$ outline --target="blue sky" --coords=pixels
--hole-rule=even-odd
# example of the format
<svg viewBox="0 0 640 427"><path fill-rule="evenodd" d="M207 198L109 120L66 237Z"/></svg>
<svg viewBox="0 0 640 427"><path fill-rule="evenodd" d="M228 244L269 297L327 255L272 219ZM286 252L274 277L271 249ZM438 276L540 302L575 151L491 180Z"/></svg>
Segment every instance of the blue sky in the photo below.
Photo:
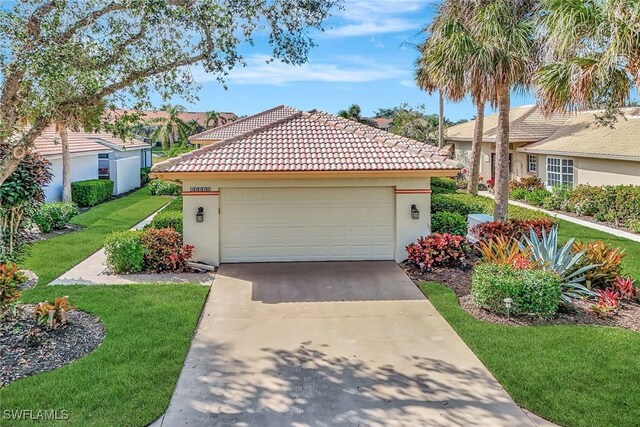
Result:
<svg viewBox="0 0 640 427"><path fill-rule="evenodd" d="M248 65L231 71L227 91L211 76L197 70L193 71L195 79L202 85L198 102L190 104L178 99L172 101L184 105L190 110L205 111L209 110L232 111L238 114L252 114L282 104L306 110L315 108L333 113L354 103L361 105L364 115L372 115L377 108L396 106L404 102L414 105L425 104L429 112L437 113L437 95L430 96L418 89L412 80L413 64L417 55L414 46L425 37L419 32L431 19L435 10L434 1L414 0L345 0L343 11L339 11L325 24L326 32L313 34L317 47L310 53L308 63L297 67L277 62L265 63L271 53L264 37L258 37L254 47L243 46L241 50ZM446 103L445 117L455 120L473 117L475 110L470 100L457 103ZM534 103L530 95L516 96L511 100L514 106Z"/></svg>

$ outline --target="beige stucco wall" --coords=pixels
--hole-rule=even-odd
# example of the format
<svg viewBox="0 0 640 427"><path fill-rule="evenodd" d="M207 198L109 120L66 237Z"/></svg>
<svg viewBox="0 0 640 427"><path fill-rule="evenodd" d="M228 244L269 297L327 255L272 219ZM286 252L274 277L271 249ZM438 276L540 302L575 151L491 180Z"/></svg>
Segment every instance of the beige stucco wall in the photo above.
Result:
<svg viewBox="0 0 640 427"><path fill-rule="evenodd" d="M579 158L568 156L556 156L538 155L540 176L546 184L546 157L574 159L574 181L575 185L589 185L596 186L629 184L636 185L640 185L640 162L629 161L614 159Z"/></svg>
<svg viewBox="0 0 640 427"><path fill-rule="evenodd" d="M193 259L215 265L220 264L219 221L220 196L210 194L184 196L184 242L195 247ZM303 187L307 188L320 187L390 187L398 189L430 189L430 182L428 178L369 178L365 179L268 179L258 180L254 179L240 180L187 180L182 184L186 195L194 187L210 187L211 192L222 191L226 188L282 188ZM430 234L430 194L395 194L396 207L395 220L395 260L399 262L406 259L405 247L421 236ZM416 204L421 216L418 220L410 219L411 204ZM195 217L198 207L204 207L204 222L197 223Z"/></svg>

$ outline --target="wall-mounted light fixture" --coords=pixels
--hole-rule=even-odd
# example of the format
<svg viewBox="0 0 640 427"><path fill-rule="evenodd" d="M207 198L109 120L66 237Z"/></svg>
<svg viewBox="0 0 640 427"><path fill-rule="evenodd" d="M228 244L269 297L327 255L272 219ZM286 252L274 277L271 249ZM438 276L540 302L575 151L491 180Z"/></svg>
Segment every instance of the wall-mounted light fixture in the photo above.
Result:
<svg viewBox="0 0 640 427"><path fill-rule="evenodd" d="M416 206L416 204L412 204L411 207L411 218L414 219L419 219L420 212L419 211Z"/></svg>
<svg viewBox="0 0 640 427"><path fill-rule="evenodd" d="M198 207L196 215L196 222L200 223L203 222L204 218L204 211L203 207Z"/></svg>

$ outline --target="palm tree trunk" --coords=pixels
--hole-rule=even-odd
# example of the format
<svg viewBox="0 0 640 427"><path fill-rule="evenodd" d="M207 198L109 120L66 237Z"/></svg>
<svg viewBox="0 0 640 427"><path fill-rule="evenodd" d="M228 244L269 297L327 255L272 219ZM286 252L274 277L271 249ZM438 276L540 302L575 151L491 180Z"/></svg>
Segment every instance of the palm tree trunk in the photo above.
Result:
<svg viewBox="0 0 640 427"><path fill-rule="evenodd" d="M495 185L494 189L495 199L494 219L497 221L503 221L507 220L508 206L509 162L509 124L510 98L509 87L506 85L498 89L498 132L496 138L496 162Z"/></svg>
<svg viewBox="0 0 640 427"><path fill-rule="evenodd" d="M478 190L478 185L480 170L481 156L484 125L484 117L485 101L479 101L476 105L477 110L476 115L471 152L470 177L468 184L468 192L477 196Z"/></svg>
<svg viewBox="0 0 640 427"><path fill-rule="evenodd" d="M439 90L439 115L438 140L438 144L439 148L444 148L444 102L443 95L441 90Z"/></svg>
<svg viewBox="0 0 640 427"><path fill-rule="evenodd" d="M72 202L71 187L71 165L70 152L68 138L68 128L64 125L59 125L59 134L61 139L62 153L62 181L63 185L62 192L62 202Z"/></svg>

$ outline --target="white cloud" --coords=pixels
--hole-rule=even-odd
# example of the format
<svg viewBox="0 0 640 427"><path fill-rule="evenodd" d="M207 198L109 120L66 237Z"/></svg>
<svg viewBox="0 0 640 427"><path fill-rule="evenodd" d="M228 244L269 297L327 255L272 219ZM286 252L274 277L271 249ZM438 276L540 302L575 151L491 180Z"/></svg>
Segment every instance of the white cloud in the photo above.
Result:
<svg viewBox="0 0 640 427"><path fill-rule="evenodd" d="M361 58L356 57L344 64L339 65L332 63L311 62L298 66L289 65L278 61L267 63L268 55L256 55L247 59L247 66L230 71L228 78L229 84L257 85L282 85L295 82L313 81L318 82L342 82L359 83L407 77L407 70L396 66L363 61ZM202 83L215 80L215 75L206 74L201 68L193 71L195 81Z"/></svg>
<svg viewBox="0 0 640 427"><path fill-rule="evenodd" d="M429 2L422 0L400 0L392 2L385 0L373 0L369 1L357 0L347 0L344 5L344 9L336 14L344 23L328 30L324 34L328 37L340 37L369 36L379 34L394 33L417 29L422 25L420 19L414 19L414 15Z"/></svg>
<svg viewBox="0 0 640 427"><path fill-rule="evenodd" d="M403 86L412 88L416 88L417 86L414 80L410 79L403 79L398 83Z"/></svg>

